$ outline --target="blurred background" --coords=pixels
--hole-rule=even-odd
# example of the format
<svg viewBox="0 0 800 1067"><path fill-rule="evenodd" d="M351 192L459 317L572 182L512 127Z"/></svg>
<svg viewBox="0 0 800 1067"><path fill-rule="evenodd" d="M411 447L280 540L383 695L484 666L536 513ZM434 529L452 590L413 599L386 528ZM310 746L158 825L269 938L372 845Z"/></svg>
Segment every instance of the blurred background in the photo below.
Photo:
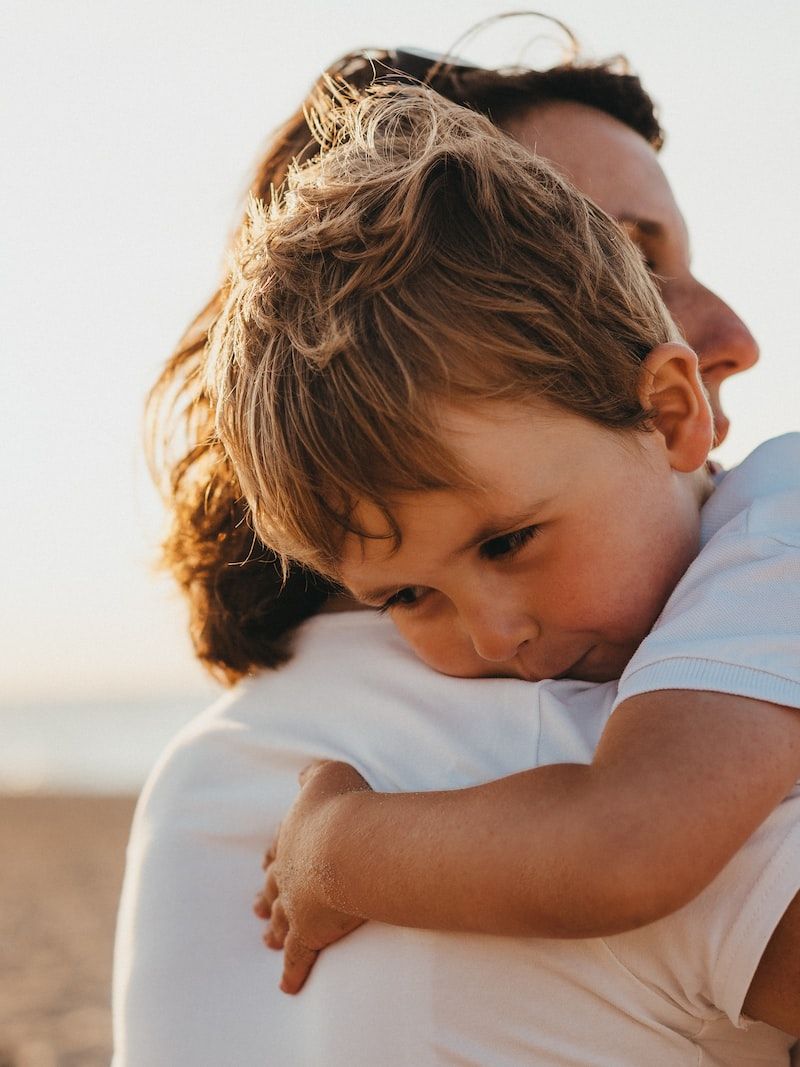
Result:
<svg viewBox="0 0 800 1067"><path fill-rule="evenodd" d="M509 0L406 0L401 4L300 0L284 4L239 0L139 0L135 2L19 0L6 6L0 60L3 79L0 172L3 248L0 279L3 365L3 446L0 456L5 504L0 540L6 575L0 635L0 845L5 856L3 942L20 946L1 988L0 1067L103 1063L108 1059L107 977L115 903L132 798L168 737L219 694L191 656L183 606L166 577L154 571L163 513L142 461L141 414L145 393L186 325L217 285L228 236L239 218L252 167L273 128L292 111L318 73L339 53L358 47L403 45L446 52L472 23L507 10ZM762 345L762 363L723 388L733 431L717 457L730 466L763 439L798 427L797 282L800 86L796 58L800 37L800 5L790 0L755 6L748 0L561 0L543 9L569 23L591 58L625 53L660 106L668 138L662 158L692 232L696 273L738 310ZM552 30L534 20L511 19L456 50L470 60L488 65L556 60ZM56 914L39 898L52 881L70 887Z"/></svg>

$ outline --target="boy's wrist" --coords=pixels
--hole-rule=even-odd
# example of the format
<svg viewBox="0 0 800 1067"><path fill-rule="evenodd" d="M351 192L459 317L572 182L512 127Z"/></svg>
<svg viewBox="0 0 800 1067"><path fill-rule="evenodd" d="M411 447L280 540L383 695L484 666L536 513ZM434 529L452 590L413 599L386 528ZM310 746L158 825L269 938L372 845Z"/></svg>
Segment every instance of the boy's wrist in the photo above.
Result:
<svg viewBox="0 0 800 1067"><path fill-rule="evenodd" d="M367 791L351 791L327 798L319 826L317 855L319 862L317 873L319 880L319 891L326 906L354 915L359 913L353 908L345 888L352 881L348 874L352 867L361 866L363 859L363 850L359 844L363 837L362 822L364 814L364 805L373 794ZM353 862L356 851L359 855Z"/></svg>

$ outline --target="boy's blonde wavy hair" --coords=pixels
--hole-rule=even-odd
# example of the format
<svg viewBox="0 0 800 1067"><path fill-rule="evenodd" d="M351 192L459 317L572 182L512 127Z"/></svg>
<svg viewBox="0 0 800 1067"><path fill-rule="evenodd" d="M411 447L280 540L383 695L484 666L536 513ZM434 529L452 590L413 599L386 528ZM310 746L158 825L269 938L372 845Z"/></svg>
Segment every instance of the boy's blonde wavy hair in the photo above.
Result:
<svg viewBox="0 0 800 1067"><path fill-rule="evenodd" d="M376 87L360 94L331 88L333 95L315 125L324 150L312 162L294 167L270 204L254 201L231 269L224 306L210 334L207 372L216 407L216 429L236 471L258 537L281 556L335 576L343 538L348 531L361 534L353 510L363 500L380 506L391 524L392 500L400 492L467 485L468 476L443 444L437 414L443 404L490 399L512 401L543 399L613 429L645 428L649 416L639 401L642 358L655 346L679 336L634 246L615 223L537 158L498 131L489 120L420 87Z"/></svg>

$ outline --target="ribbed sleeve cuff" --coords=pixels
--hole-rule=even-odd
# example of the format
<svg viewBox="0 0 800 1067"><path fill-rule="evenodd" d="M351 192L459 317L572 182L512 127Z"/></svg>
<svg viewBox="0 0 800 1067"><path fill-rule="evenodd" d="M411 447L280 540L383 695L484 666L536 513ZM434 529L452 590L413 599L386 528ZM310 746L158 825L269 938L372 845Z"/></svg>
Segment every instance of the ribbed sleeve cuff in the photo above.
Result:
<svg viewBox="0 0 800 1067"><path fill-rule="evenodd" d="M643 666L621 679L615 706L632 697L645 693L668 689L718 692L800 708L800 681L755 668L715 660L687 657L673 657Z"/></svg>

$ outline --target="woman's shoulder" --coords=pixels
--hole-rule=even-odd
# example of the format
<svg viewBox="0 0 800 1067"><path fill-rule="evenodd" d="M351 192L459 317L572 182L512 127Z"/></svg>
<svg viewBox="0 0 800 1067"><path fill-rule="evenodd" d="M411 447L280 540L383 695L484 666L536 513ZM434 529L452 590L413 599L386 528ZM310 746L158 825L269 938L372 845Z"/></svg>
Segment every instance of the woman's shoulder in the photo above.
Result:
<svg viewBox="0 0 800 1067"><path fill-rule="evenodd" d="M149 776L138 807L150 820L173 819L179 811L203 807L205 797L246 790L247 782L285 779L295 785L297 771L316 755L343 748L348 735L347 721L364 705L367 692L379 699L381 678L413 675L418 662L406 650L390 623L367 613L354 612L315 617L299 628L291 660L276 670L264 670L239 682L186 724L166 745Z"/></svg>
<svg viewBox="0 0 800 1067"><path fill-rule="evenodd" d="M342 759L356 767L375 789L410 790L470 785L524 769L538 762L587 761L591 754L613 698L613 687L567 682L534 683L505 678L459 679L436 673L416 658L389 621L366 611L317 616L299 630L291 660L275 671L265 671L243 680L179 732L162 755L147 784L144 798L148 808L174 812L175 808L204 803L207 796L226 797L249 789L262 790L267 777L292 799L299 770L314 758Z"/></svg>
<svg viewBox="0 0 800 1067"><path fill-rule="evenodd" d="M338 701L381 683L381 679L401 673L405 676L415 675L422 666L408 650L390 623L370 613L352 612L317 616L305 622L296 633L289 660L277 668L260 670L240 680L185 725L165 751L192 749L198 751L234 747L243 731L254 738L271 733L289 721L295 731L316 720L324 703L334 698Z"/></svg>

